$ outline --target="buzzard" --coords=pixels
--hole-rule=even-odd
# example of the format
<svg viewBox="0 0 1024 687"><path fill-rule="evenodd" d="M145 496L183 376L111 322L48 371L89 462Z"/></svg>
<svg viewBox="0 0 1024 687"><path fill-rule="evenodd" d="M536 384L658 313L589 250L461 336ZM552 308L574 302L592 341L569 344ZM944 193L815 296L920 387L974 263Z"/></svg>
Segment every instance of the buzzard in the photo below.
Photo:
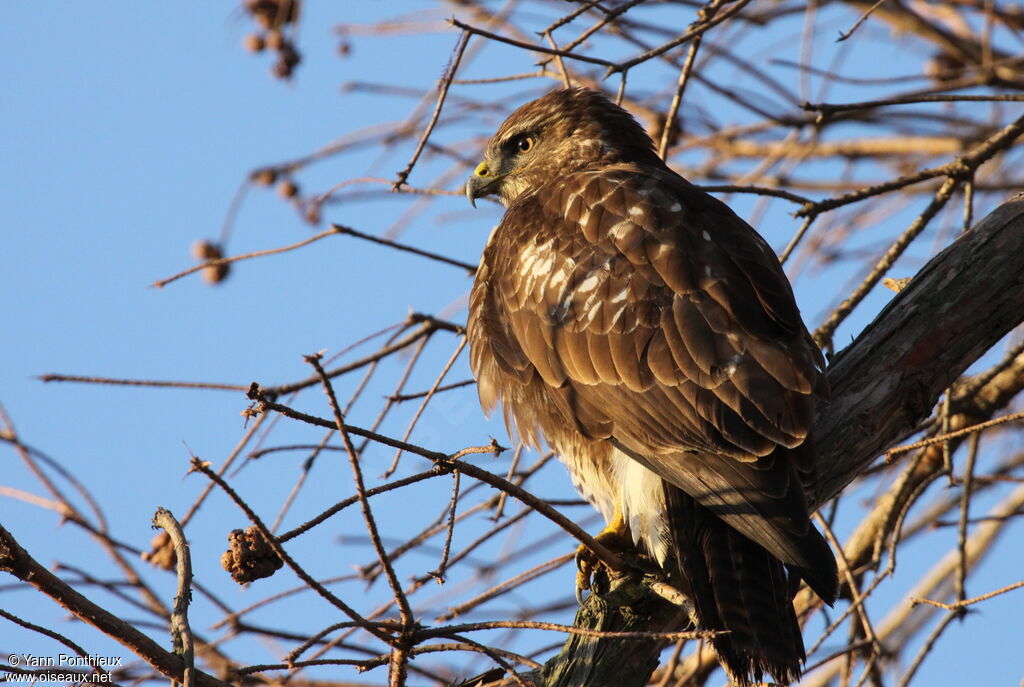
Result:
<svg viewBox="0 0 1024 687"><path fill-rule="evenodd" d="M690 184L660 160L648 135L629 113L594 90L577 88L554 91L519 108L501 125L465 188L470 201L494 194L507 210L488 240L471 294L468 330L472 365L485 411L501 404L510 425L528 442L546 441L566 464L579 491L601 511L609 525L598 537L608 543L631 541L662 565L692 600L700 627L726 631L711 642L734 681L746 686L768 674L782 684L798 679L806 653L791 600L802 579L827 603L835 602L838 568L828 544L810 522L804 488L814 480L816 455L810 439L815 398L827 395L823 358L804 327L790 286L771 247L726 205Z"/></svg>

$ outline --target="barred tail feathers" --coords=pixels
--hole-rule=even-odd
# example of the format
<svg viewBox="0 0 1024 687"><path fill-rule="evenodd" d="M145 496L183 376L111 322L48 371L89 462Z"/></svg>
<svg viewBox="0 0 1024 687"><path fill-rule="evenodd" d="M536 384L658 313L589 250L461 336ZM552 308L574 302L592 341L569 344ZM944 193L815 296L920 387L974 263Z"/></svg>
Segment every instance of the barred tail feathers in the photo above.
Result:
<svg viewBox="0 0 1024 687"><path fill-rule="evenodd" d="M783 563L757 544L727 525L680 489L665 482L666 511L678 574L692 599L701 629L727 631L711 640L711 644L737 685L747 687L767 674L780 684L788 684L799 679L805 655L801 631L792 603L790 590L798 580L792 580Z"/></svg>

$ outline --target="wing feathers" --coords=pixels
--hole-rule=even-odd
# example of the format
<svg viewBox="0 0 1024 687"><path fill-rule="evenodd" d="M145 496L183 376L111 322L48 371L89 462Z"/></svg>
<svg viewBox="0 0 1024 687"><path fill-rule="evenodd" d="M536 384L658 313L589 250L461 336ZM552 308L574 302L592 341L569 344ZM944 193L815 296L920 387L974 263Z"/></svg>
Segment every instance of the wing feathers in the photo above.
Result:
<svg viewBox="0 0 1024 687"><path fill-rule="evenodd" d="M702 374L691 377L693 381L709 386L714 383L710 377L713 369L719 367L727 358L725 347L711 329L708 322L702 317L700 312L690 298L677 296L672 302L672 313L675 327L673 332L666 332L667 335L675 334L684 346L690 360L694 362ZM682 356L676 355L677 360Z"/></svg>
<svg viewBox="0 0 1024 687"><path fill-rule="evenodd" d="M762 368L787 390L797 392L804 395L808 395L814 393L814 387L807 369L809 364L803 363L804 370L785 352L772 343L753 340L748 343L748 351Z"/></svg>
<svg viewBox="0 0 1024 687"><path fill-rule="evenodd" d="M619 377L629 390L636 392L642 392L649 389L655 378L647 365L641 366L642 361L636 349L639 343L646 343L650 338L649 331L645 337L633 336L614 336L608 337L609 345L613 362Z"/></svg>
<svg viewBox="0 0 1024 687"><path fill-rule="evenodd" d="M596 369L589 350L589 340L586 332L579 332L563 327L557 332L556 337L557 350L562 358L571 368L569 376L583 384L592 385L601 382L601 378Z"/></svg>
<svg viewBox="0 0 1024 687"><path fill-rule="evenodd" d="M588 333L587 337L590 359L602 382L608 384L617 385L620 381L611 355L610 344L607 337L601 335Z"/></svg>
<svg viewBox="0 0 1024 687"><path fill-rule="evenodd" d="M671 387L676 386L687 379L685 373L681 371L680 367L673 354L663 329L659 327L653 331L648 348L646 362L657 382L662 385Z"/></svg>

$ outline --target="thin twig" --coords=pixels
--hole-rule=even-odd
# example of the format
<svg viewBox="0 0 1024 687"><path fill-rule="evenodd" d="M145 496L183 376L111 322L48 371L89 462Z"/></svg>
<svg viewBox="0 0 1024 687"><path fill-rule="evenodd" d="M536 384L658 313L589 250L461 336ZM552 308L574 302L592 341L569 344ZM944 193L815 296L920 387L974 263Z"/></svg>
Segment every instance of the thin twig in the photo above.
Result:
<svg viewBox="0 0 1024 687"><path fill-rule="evenodd" d="M569 73L565 66L563 59L561 55L555 55L554 59L559 70L563 85L566 88L572 88L572 83ZM542 35L548 42L552 49L558 50L558 47L550 33L551 32L546 32Z"/></svg>
<svg viewBox="0 0 1024 687"><path fill-rule="evenodd" d="M686 59L680 73L674 94L664 121L662 132L658 148L658 156L665 159L672 133L675 128L676 120L684 91L689 81L690 74L694 64L696 55L701 43L703 33L695 37L689 48ZM700 19L705 21L712 16L720 3L720 0L716 0L712 4L701 10Z"/></svg>
<svg viewBox="0 0 1024 687"><path fill-rule="evenodd" d="M837 328L853 310L868 294L911 243L924 229L935 215L942 209L952 196L960 182L957 178L949 177L945 182L925 209L890 247L864 280L835 310L826 321L814 333L815 341L821 346L831 341L832 336Z"/></svg>
<svg viewBox="0 0 1024 687"><path fill-rule="evenodd" d="M542 35L546 33L550 33L559 28L569 23L579 16L599 5L602 0L589 0L567 14L561 17L541 31L538 35Z"/></svg>
<svg viewBox="0 0 1024 687"><path fill-rule="evenodd" d="M345 425L333 388L321 364L319 355L308 355L303 358L312 366L320 378L334 415L335 425L341 437L347 452L363 516L371 542L383 568L399 608L403 625L408 626L413 622L413 613L389 558L381 542L378 528L368 498L357 454ZM395 670L404 673L404 659L400 666L396 666Z"/></svg>
<svg viewBox="0 0 1024 687"><path fill-rule="evenodd" d="M1010 147L1024 132L1024 114L978 145L968 153L942 166L923 169L887 182L867 187L845 195L816 202L806 206L797 211L796 216L801 217L810 216L834 209L868 198L942 176L970 179L979 167L1000 152Z"/></svg>
<svg viewBox="0 0 1024 687"><path fill-rule="evenodd" d="M332 223L333 232L351 236L364 240L393 248L397 250L407 252L446 264L462 268L471 276L476 272L477 266L424 250L396 242L392 240L363 233L350 228Z"/></svg>
<svg viewBox="0 0 1024 687"><path fill-rule="evenodd" d="M940 636L952 621L958 617L958 612L954 611L945 615L920 648L914 659L903 676L898 683L896 687L907 687L926 657L931 653L932 649Z"/></svg>
<svg viewBox="0 0 1024 687"><path fill-rule="evenodd" d="M803 239L816 217L807 217L793 237L779 256L780 264L785 264L795 249Z"/></svg>
<svg viewBox="0 0 1024 687"><path fill-rule="evenodd" d="M579 46L595 33L607 25L613 23L618 17L646 0L631 0L609 10L603 10L605 13L598 22L589 27L564 47L565 50L571 50Z"/></svg>
<svg viewBox="0 0 1024 687"><path fill-rule="evenodd" d="M435 389L406 394L396 394L386 397L388 401L399 402L403 402L422 398L432 393L435 395L442 392L453 390L473 385L477 382L473 378L461 381L439 386Z"/></svg>
<svg viewBox="0 0 1024 687"><path fill-rule="evenodd" d="M847 32L840 32L839 36L836 40L836 42L841 42L846 40L852 36L862 23L866 21L875 10L883 4L887 0L876 0L878 1L862 14L851 27Z"/></svg>
<svg viewBox="0 0 1024 687"><path fill-rule="evenodd" d="M814 111L827 114L896 105L945 102L1019 102L1024 101L1024 94L995 94L991 95L923 95L911 96L844 104L820 103L801 102L801 108L806 111Z"/></svg>
<svg viewBox="0 0 1024 687"><path fill-rule="evenodd" d="M484 621L479 622L428 628L418 631L417 636L422 638L446 636L454 632L465 632L507 628L515 628L544 630L584 636L614 639L706 639L719 635L721 631L700 630L696 631L605 631L554 623L535 621Z"/></svg>
<svg viewBox="0 0 1024 687"><path fill-rule="evenodd" d="M917 598L915 597L911 599L912 604L925 604L941 608L952 611L985 601L1013 590L1024 587L1024 580L1023 580L996 590L970 599L962 600L949 604L925 598Z"/></svg>
<svg viewBox="0 0 1024 687"><path fill-rule="evenodd" d="M800 204L804 204L814 202L807 198L783 189L752 185L730 184L695 184L699 189L709 192L734 193L742 193L774 197L783 199Z"/></svg>
<svg viewBox="0 0 1024 687"><path fill-rule="evenodd" d="M438 120L453 78L457 71L463 55L467 46L470 35L469 31L463 30L455 49L455 53L449 67L440 81L438 89L438 96L434 111L420 140L407 166L397 174L397 179L393 185L393 189L398 189L404 184L416 163Z"/></svg>
<svg viewBox="0 0 1024 687"><path fill-rule="evenodd" d="M611 67L617 66L610 61L569 52L565 50L557 50L499 35L464 23L452 17L449 21L452 25L465 31L488 38L492 40L528 50L545 54L556 55L588 63Z"/></svg>
<svg viewBox="0 0 1024 687"><path fill-rule="evenodd" d="M959 559L955 579L955 590L957 602L963 602L966 598L966 580L968 569L966 547L970 505L973 491L973 479L981 436L979 431L970 436L968 448L968 454L963 474L961 492L960 513L957 536L957 548Z"/></svg>
<svg viewBox="0 0 1024 687"><path fill-rule="evenodd" d="M462 337L456 349L438 375L433 384L414 414L402 438L403 442L408 440L431 400L442 382L468 343L467 337ZM400 448L396 453L390 466L384 473L384 477L389 477L397 468L402 452Z"/></svg>
<svg viewBox="0 0 1024 687"><path fill-rule="evenodd" d="M445 574L449 559L456 516L456 508L459 496L460 480L460 475L457 470L453 472L453 484L452 495L449 507L449 515L442 555L441 560L438 566L435 570L427 573L432 577L440 584L445 583Z"/></svg>
<svg viewBox="0 0 1024 687"><path fill-rule="evenodd" d="M464 330L463 326L442 321L428 315L413 313L408 317L408 324L420 323L421 326L411 331L404 337L379 349L370 355L342 366L327 371L327 376L331 379L371 364L406 348L414 344L440 330L448 331L462 335ZM298 391L319 384L319 379L314 375L307 379L283 385L261 388L262 395L269 397L276 397Z"/></svg>
<svg viewBox="0 0 1024 687"><path fill-rule="evenodd" d="M554 571L574 559L575 553L569 553L541 563L498 584L457 606L450 607L448 611L438 616L437 620L442 623L462 615L498 597L508 593L528 582Z"/></svg>
<svg viewBox="0 0 1024 687"><path fill-rule="evenodd" d="M342 233L333 227L316 235L290 245L277 248L253 252L231 257L209 260L165 279L154 282L151 286L160 289L169 284L188 275L210 267L217 267L239 261L279 254L303 247L333 234Z"/></svg>
<svg viewBox="0 0 1024 687"><path fill-rule="evenodd" d="M141 386L161 388L178 388L235 391L244 391L248 389L248 385L238 385L203 382L187 382L163 380L145 380L59 374L55 373L50 373L38 376L39 380L45 383L54 382L69 382L108 385L133 386Z"/></svg>
<svg viewBox="0 0 1024 687"><path fill-rule="evenodd" d="M948 441L950 439L956 438L981 431L988 428L1009 422L1013 422L1024 419L1024 411L1009 415L973 425L958 430L894 448L886 452L886 460L891 461L893 457L905 452Z"/></svg>
<svg viewBox="0 0 1024 687"><path fill-rule="evenodd" d="M346 508L358 502L361 498L357 495L343 500L304 523L280 535L278 541L283 543L310 530ZM393 482L366 490L365 495L369 497L384 493L444 474L446 471L436 467L429 470L400 479ZM338 447L338 450L345 450L344 447Z"/></svg>
<svg viewBox="0 0 1024 687"><path fill-rule="evenodd" d="M188 607L191 600L192 570L189 546L181 526L168 509L158 507L152 520L153 527L163 529L169 536L175 552L177 575L177 588L170 620L170 628L174 652L183 658L184 670L183 687L192 687L195 679L194 652L194 641L188 620Z"/></svg>
<svg viewBox="0 0 1024 687"><path fill-rule="evenodd" d="M654 57L659 56L675 47L701 35L710 29L740 12L751 0L739 0L730 7L721 13L691 28L686 32L678 37L644 53L624 62L611 66L605 76L627 70Z"/></svg>

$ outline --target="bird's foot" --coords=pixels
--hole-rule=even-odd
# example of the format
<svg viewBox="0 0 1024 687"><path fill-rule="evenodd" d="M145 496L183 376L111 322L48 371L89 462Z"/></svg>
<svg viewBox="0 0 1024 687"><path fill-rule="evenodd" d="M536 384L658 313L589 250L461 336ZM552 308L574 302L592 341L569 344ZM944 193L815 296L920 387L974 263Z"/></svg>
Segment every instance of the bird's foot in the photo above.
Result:
<svg viewBox="0 0 1024 687"><path fill-rule="evenodd" d="M606 566L591 549L584 544L580 544L577 549L575 557L577 569L576 584L576 598L582 604L584 590L592 590L598 578L602 574L607 577ZM632 539L629 528L621 514L617 511L612 519L601 532L594 537L597 542L610 549L617 552L624 552L632 549Z"/></svg>

